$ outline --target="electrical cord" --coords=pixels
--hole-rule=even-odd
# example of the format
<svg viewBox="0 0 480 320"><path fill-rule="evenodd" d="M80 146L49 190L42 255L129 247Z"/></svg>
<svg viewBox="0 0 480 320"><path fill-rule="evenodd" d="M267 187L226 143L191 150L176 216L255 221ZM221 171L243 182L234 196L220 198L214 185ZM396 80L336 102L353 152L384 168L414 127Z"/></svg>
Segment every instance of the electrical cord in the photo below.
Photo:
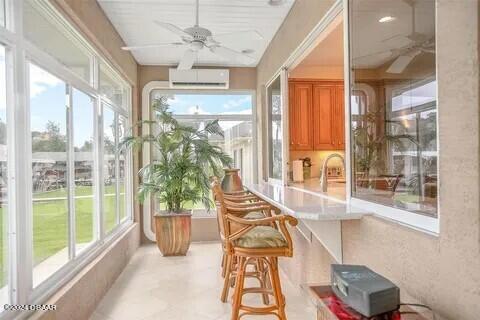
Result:
<svg viewBox="0 0 480 320"><path fill-rule="evenodd" d="M421 307L429 310L430 312L431 310L432 318L434 320L435 320L435 314L433 310L430 306L422 304L414 303L400 303L399 307L400 306L410 306ZM414 313L418 314L418 312L399 312L402 314L406 314L410 313L410 314Z"/></svg>

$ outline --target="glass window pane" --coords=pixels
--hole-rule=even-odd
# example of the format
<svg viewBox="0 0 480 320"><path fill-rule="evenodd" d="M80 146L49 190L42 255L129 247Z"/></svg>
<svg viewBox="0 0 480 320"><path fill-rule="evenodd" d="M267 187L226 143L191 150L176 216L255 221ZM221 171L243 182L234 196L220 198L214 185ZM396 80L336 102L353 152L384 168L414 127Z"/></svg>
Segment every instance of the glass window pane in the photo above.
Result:
<svg viewBox="0 0 480 320"><path fill-rule="evenodd" d="M234 160L234 167L240 169L239 173L244 184L253 183L253 138L252 121L247 120L241 121L230 121L220 120L219 124L223 131L223 137L219 135L209 135L209 141L210 143L218 146ZM180 122L196 128L200 128L204 127L207 121L215 120L214 118L198 120L196 119L182 119Z"/></svg>
<svg viewBox="0 0 480 320"><path fill-rule="evenodd" d="M218 146L234 160L234 166L240 170L240 175L244 184L252 183L254 180L253 128L252 115L252 96L248 94L223 94L165 93L165 91L156 90L151 93L151 102L162 97L167 97L167 102L169 108L181 123L185 124L198 129L203 129L208 121L219 120L219 125L223 131L223 135L209 135L209 142ZM186 205L186 209L199 209L194 211L194 215L202 215L206 213L202 203L191 203ZM159 154L155 147L152 150L152 157L154 161L159 159ZM152 111L152 119L156 118L153 109ZM215 214L212 210L211 214Z"/></svg>
<svg viewBox="0 0 480 320"><path fill-rule="evenodd" d="M90 82L91 55L88 50L77 41L71 31L59 23L53 15L48 14L45 10L41 8L41 1L28 0L24 2L24 30L25 38L41 49L57 59L61 63L86 81Z"/></svg>
<svg viewBox="0 0 480 320"><path fill-rule="evenodd" d="M0 303L5 303L9 302L8 275L9 277L9 252L8 229L9 224L8 213L8 195L7 156L8 152L7 145L7 119L6 82L6 65L5 48L0 45L0 242Z"/></svg>
<svg viewBox="0 0 480 320"><path fill-rule="evenodd" d="M281 180L282 178L282 142L283 138L282 127L282 115L281 92L281 87L280 76L267 88L268 110L268 129L269 159L268 163L269 169L269 178Z"/></svg>
<svg viewBox="0 0 480 320"><path fill-rule="evenodd" d="M119 193L118 191L119 197L119 213L120 221L124 220L127 216L126 205L126 192L125 188L126 184L125 178L126 172L126 159L125 150L121 150L119 153ZM122 116L119 116L118 131L119 137L118 142L122 141L126 134L126 131L128 127L128 123L126 118Z"/></svg>
<svg viewBox="0 0 480 320"><path fill-rule="evenodd" d="M435 0L428 0L387 2L375 0L350 0L350 20L351 58L353 89L351 109L352 117L352 167L353 174L352 193L354 197L437 218L437 189L438 185L437 168L437 100L435 26ZM394 19L388 22L379 23L378 12L388 12Z"/></svg>
<svg viewBox="0 0 480 320"><path fill-rule="evenodd" d="M104 135L103 142L104 159L103 163L104 195L104 201L103 205L105 229L108 234L115 226L116 224L116 163L115 159L116 151L115 130L116 132L115 119L115 113L109 107L103 106L103 131Z"/></svg>
<svg viewBox="0 0 480 320"><path fill-rule="evenodd" d="M107 67L104 63L100 63L99 72L99 87L100 93L111 101L114 105L121 107L125 107L126 103L127 88L125 86L113 73L108 66Z"/></svg>
<svg viewBox="0 0 480 320"><path fill-rule="evenodd" d="M74 170L75 184L75 220L76 252L78 253L95 240L94 220L95 216L95 212L94 191L95 187L94 172L94 125L95 121L94 110L94 102L92 98L79 90L73 89L72 108L74 122L73 127L74 162L75 166Z"/></svg>
<svg viewBox="0 0 480 320"><path fill-rule="evenodd" d="M30 64L30 103L32 148L33 218L33 285L37 285L55 272L68 261L68 230L67 167L66 94L66 84L59 79L37 66Z"/></svg>
<svg viewBox="0 0 480 320"><path fill-rule="evenodd" d="M252 115L252 96L248 94L166 94L159 90L157 90L152 92L151 97L152 101L162 96L167 96L168 98L167 102L169 105L172 112L177 115L218 115L239 114Z"/></svg>

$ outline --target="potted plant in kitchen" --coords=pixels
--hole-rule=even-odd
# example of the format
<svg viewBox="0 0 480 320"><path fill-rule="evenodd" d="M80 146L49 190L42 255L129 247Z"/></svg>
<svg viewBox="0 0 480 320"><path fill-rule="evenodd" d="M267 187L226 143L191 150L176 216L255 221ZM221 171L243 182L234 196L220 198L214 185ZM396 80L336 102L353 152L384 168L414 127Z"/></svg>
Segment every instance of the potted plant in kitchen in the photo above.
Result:
<svg viewBox="0 0 480 320"><path fill-rule="evenodd" d="M195 127L183 124L176 120L168 109L169 107L166 96L155 100L152 106L155 114L155 120L141 121L136 125L149 130L136 137L132 135L124 138L122 142L122 147L129 148L138 148L147 143L158 153L157 160L142 167L139 172L141 180L137 198L143 203L148 195L155 197L163 210L156 211L154 218L157 244L163 256L170 256L185 255L189 249L191 234L191 211L185 208L201 202L208 211L213 204L210 198L209 180L211 175L221 176L224 167L231 165L232 159L218 146L212 144L208 141L209 136L223 136L223 132L217 120L205 122L203 126Z"/></svg>

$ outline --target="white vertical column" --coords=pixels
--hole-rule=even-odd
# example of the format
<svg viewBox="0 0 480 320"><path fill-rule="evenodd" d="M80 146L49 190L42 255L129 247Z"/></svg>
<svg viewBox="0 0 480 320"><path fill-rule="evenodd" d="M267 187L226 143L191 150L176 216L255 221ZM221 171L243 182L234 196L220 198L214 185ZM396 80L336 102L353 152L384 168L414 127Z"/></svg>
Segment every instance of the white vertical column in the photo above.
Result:
<svg viewBox="0 0 480 320"><path fill-rule="evenodd" d="M69 260L74 259L75 255L75 217L75 182L74 159L74 149L73 118L73 91L71 85L66 85L66 112L67 134L67 151L66 149L67 157L67 193L68 201L67 199L68 207L68 238Z"/></svg>
<svg viewBox="0 0 480 320"><path fill-rule="evenodd" d="M119 115L118 111L114 111L114 134L115 156L115 211L115 226L118 226L120 221L120 216L119 212L120 206L120 169L119 167L120 163L119 159L120 151L118 147L119 143Z"/></svg>
<svg viewBox="0 0 480 320"><path fill-rule="evenodd" d="M350 63L350 44L349 7L349 0L343 0L344 47L344 88L345 101L344 105L345 111L345 164L346 186L346 200L348 204L351 198L352 190L352 181L351 148L351 121L350 108L351 102L350 97L351 89L351 76L350 72L351 68Z"/></svg>
<svg viewBox="0 0 480 320"><path fill-rule="evenodd" d="M32 289L33 245L32 202L32 182L30 121L29 98L29 72L24 50L22 45L23 25L23 1L12 2L13 18L12 22L17 38L17 45L13 50L13 68L14 80L13 85L14 99L12 107L14 108L12 137L13 141L10 151L10 156L13 174L10 186L12 186L10 191L15 194L12 205L16 214L15 233L15 254L16 264L11 271L16 273L11 295L13 303L22 304L27 302Z"/></svg>
<svg viewBox="0 0 480 320"><path fill-rule="evenodd" d="M281 108L282 116L281 114L282 140L282 184L286 186L288 183L289 157L289 114L288 87L288 68L282 68L280 72L280 80Z"/></svg>
<svg viewBox="0 0 480 320"><path fill-rule="evenodd" d="M104 210L103 212L104 204L104 174L103 170L104 166L104 138L103 119L104 115L103 108L103 104L101 103L101 99L97 98L95 103L96 109L95 117L96 121L95 129L96 127L95 159L97 160L95 169L98 188L97 187L95 195L98 201L96 201L96 206L97 214L96 218L97 224L97 230L99 238L102 242L105 237L105 229Z"/></svg>

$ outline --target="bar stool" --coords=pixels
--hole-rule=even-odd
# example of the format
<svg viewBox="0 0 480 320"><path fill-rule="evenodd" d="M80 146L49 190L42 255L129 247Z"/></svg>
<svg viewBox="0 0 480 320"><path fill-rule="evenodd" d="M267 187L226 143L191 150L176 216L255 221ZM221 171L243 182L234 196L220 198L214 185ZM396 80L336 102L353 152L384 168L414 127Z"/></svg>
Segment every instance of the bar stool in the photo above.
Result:
<svg viewBox="0 0 480 320"><path fill-rule="evenodd" d="M227 255L238 258L238 264L232 306L232 320L237 320L246 315L275 315L282 320L286 320L285 307L285 299L282 293L278 269L278 257L291 257L293 253L293 244L285 223L295 226L298 220L288 215L275 215L259 219L247 219L239 217L239 214L245 214L258 209L254 207L246 208L240 208L227 205L223 192L218 184L213 184L212 188L215 195L215 200L220 224L223 224L223 230ZM272 289L266 287L254 288L244 288L247 264L253 261L259 262L267 267ZM255 293L272 295L276 303L262 307L247 306L242 304L243 294Z"/></svg>
<svg viewBox="0 0 480 320"><path fill-rule="evenodd" d="M233 207L242 207L246 208L250 207L254 205L261 205L270 206L270 204L266 202L252 193L247 190L242 191L238 191L233 193L224 193L225 203ZM249 219L256 219L263 218L266 216L271 216L269 210L265 210L261 211L252 211L242 217ZM225 278L226 271L227 259L226 251L223 250L222 263L221 261L222 271L222 277ZM210 178L212 185L215 184L221 185L218 177L213 176ZM222 302L226 302L226 298L222 298ZM222 240L222 250L225 248ZM273 210L278 210L278 208L272 207ZM215 196L213 193L213 199Z"/></svg>
<svg viewBox="0 0 480 320"><path fill-rule="evenodd" d="M251 195L238 195L224 194L224 201L233 210L241 210L236 214L245 219L259 219L271 216L270 210L277 210L266 202L255 196ZM219 219L218 220L219 231L222 242L222 249L223 253L222 262L222 276L224 279L224 285L222 290L221 299L222 303L227 301L229 289L233 285L237 273L238 259L227 252L225 238L223 230L223 221ZM266 266L260 261L253 260L248 263L253 266L254 270L246 273L246 276L255 278L260 282L260 287L265 288L268 284ZM216 195L213 186L217 186L221 190L219 182L216 177L212 177L212 188L213 198L215 199ZM265 304L269 304L268 295L264 294L262 297ZM248 210L248 213L244 213L241 209ZM218 214L216 218L222 218Z"/></svg>

